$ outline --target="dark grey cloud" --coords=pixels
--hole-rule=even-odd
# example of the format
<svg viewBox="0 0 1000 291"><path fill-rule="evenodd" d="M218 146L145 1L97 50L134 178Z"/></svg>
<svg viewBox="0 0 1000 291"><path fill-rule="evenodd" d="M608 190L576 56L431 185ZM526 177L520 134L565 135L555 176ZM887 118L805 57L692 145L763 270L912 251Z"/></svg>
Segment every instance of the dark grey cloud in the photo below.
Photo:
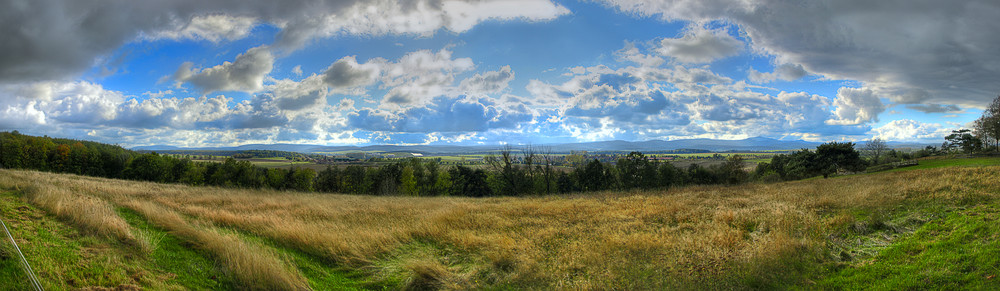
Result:
<svg viewBox="0 0 1000 291"><path fill-rule="evenodd" d="M1000 15L1000 1L988 0L887 0L883 1L849 0L794 1L766 0L605 0L625 11L647 16L658 16L665 20L709 21L720 20L736 24L747 36L755 49L775 56L778 63L801 65L806 71L835 79L857 80L886 94L886 98L898 103L928 103L985 106L1000 90L1000 47L1000 21L996 21L996 15Z"/></svg>
<svg viewBox="0 0 1000 291"><path fill-rule="evenodd" d="M273 47L284 52L296 50L313 38L343 35L368 35L401 34L429 35L441 29L462 32L485 20L511 20L544 21L569 13L567 9L548 0L539 0L515 3L507 1L460 1L416 0L403 3L385 0L377 1L346 0L341 1L301 0L281 1L259 0L181 0L171 1L59 0L0 0L0 34L5 38L0 44L0 81L4 83L72 78L91 67L95 59L110 53L127 42L143 39L202 39L210 41L231 40L246 36L249 28L258 23L270 23L282 28ZM224 15L228 17L210 17Z"/></svg>
<svg viewBox="0 0 1000 291"><path fill-rule="evenodd" d="M658 51L661 55L672 57L680 62L689 63L707 63L715 60L734 55L740 52L743 47L743 43L730 35L725 29L709 29L699 25L688 26L682 38L666 38L661 40Z"/></svg>
<svg viewBox="0 0 1000 291"><path fill-rule="evenodd" d="M510 81L514 79L515 75L510 66L505 66L497 71L492 71L480 74L476 74L468 79L462 81L459 86L461 90L468 94L481 94L496 93L506 89Z"/></svg>
<svg viewBox="0 0 1000 291"><path fill-rule="evenodd" d="M0 34L4 39L0 44L0 82L11 82L47 80L70 77L90 67L96 56L108 53L122 44L124 39L134 37L138 31L165 24L166 19L147 18L142 15L145 9L140 9L134 13L127 13L116 6L114 1L9 0L0 2Z"/></svg>
<svg viewBox="0 0 1000 291"><path fill-rule="evenodd" d="M930 104L923 105L919 104L917 105L908 105L905 107L914 110L921 111L927 113L954 113L962 111L958 106L952 105Z"/></svg>
<svg viewBox="0 0 1000 291"><path fill-rule="evenodd" d="M354 56L348 56L340 59L330 65L323 74L323 81L327 84L335 89L361 87L373 84L377 79L380 73L379 66L373 63L359 64L356 60Z"/></svg>
<svg viewBox="0 0 1000 291"><path fill-rule="evenodd" d="M242 54L238 55L233 62L227 62L210 68L200 69L192 69L192 63L184 63L174 75L174 79L179 82L188 82L199 88L205 94L216 91L239 91L254 92L262 89L265 76L273 70L274 58L268 47L255 47Z"/></svg>
<svg viewBox="0 0 1000 291"><path fill-rule="evenodd" d="M800 79L809 74L800 64L783 64L777 66L774 72L769 73L759 72L752 68L748 72L748 78L751 82L758 83L768 83L777 80L792 81Z"/></svg>

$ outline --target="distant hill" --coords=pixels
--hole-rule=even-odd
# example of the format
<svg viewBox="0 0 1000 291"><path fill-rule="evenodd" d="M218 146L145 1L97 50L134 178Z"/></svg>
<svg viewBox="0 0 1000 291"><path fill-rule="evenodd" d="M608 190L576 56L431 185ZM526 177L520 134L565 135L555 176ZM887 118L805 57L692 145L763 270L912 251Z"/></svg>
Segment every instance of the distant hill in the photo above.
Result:
<svg viewBox="0 0 1000 291"><path fill-rule="evenodd" d="M645 152L684 149L697 149L717 152L722 151L757 151L780 150L792 150L804 148L814 148L822 143L798 140L792 141L784 141L770 138L756 137L740 140L693 139L665 141L657 140L636 142L620 141L609 141L553 145L553 149L560 149L560 151L578 150L599 151L638 151Z"/></svg>
<svg viewBox="0 0 1000 291"><path fill-rule="evenodd" d="M572 151L633 151L648 152L678 150L682 149L701 150L717 152L726 151L749 151L792 150L806 148L811 149L821 144L817 142L810 142L799 140L788 141L762 137L757 137L740 140L693 139L665 141L657 140L632 142L619 140L594 142L534 145L540 148L547 148L556 153L564 153ZM207 147L185 148L164 145L144 146L133 147L132 150L147 151L177 151L181 150L218 151L269 150L308 153L331 152L366 151L389 152L412 152L430 154L477 153L494 151L502 146L496 145L483 146L479 145L396 145L346 146L330 146L299 144L249 144L233 147Z"/></svg>

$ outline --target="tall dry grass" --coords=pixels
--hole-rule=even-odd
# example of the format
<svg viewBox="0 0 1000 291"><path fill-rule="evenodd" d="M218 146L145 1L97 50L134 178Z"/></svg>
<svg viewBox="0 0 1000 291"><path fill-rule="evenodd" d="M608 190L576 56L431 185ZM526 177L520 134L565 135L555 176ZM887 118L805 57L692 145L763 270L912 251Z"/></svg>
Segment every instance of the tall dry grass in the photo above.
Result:
<svg viewBox="0 0 1000 291"><path fill-rule="evenodd" d="M49 184L33 182L23 186L22 190L29 202L58 217L92 233L119 241L132 246L145 253L151 252L152 246L144 235L133 228L117 214L111 204L100 198L73 193L68 189L55 184Z"/></svg>
<svg viewBox="0 0 1000 291"><path fill-rule="evenodd" d="M239 229L272 239L335 263L368 269L377 277L407 274L405 281L416 287L463 288L494 286L570 289L646 289L689 287L733 288L751 284L766 284L789 273L789 268L821 260L833 225L842 224L848 209L888 209L931 200L947 203L962 203L997 198L1000 188L1000 167L982 168L951 168L772 184L683 188L667 191L612 192L571 196L478 199L445 197L439 198L382 197L204 188L46 174L38 182L100 197L117 204L139 203L181 215ZM0 171L0 183L19 183L35 173L19 171ZM424 246L427 256L405 260L392 259L415 246ZM153 221L162 215L148 214Z"/></svg>
<svg viewBox="0 0 1000 291"><path fill-rule="evenodd" d="M305 278L288 262L279 257L273 250L241 239L235 234L223 232L212 226L188 222L182 215L146 200L138 200L120 191L104 191L106 186L119 187L100 183L119 183L124 181L97 179L89 177L67 175L63 176L39 172L25 171L10 176L5 170L0 176L0 185L22 190L28 200L46 211L83 228L108 237L139 245L146 251L151 251L151 242L135 230L115 212L114 207L104 200L110 199L120 206L127 207L141 214L153 223L210 254L218 260L222 267L236 278L243 289L262 290L308 290ZM144 186L156 186L148 183Z"/></svg>
<svg viewBox="0 0 1000 291"><path fill-rule="evenodd" d="M281 259L271 250L261 246L244 241L234 234L228 234L208 226L199 226L190 224L180 215L173 211L166 209L148 201L139 201L132 200L121 203L125 206L137 211L158 226L170 231L170 233L194 244L196 248L206 250L219 260L222 266L237 279L245 289L264 290L303 290L308 289L305 278L286 261Z"/></svg>

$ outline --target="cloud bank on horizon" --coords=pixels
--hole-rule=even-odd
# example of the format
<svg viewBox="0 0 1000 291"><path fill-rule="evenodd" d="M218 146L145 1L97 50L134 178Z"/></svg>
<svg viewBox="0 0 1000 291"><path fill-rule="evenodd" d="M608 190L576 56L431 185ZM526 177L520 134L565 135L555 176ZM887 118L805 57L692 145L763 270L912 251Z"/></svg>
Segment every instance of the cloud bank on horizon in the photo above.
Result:
<svg viewBox="0 0 1000 291"><path fill-rule="evenodd" d="M703 138L736 139L760 136L816 141L872 139L937 143L951 130L967 126L1000 91L1000 21L1000 2L988 0L890 0L884 1L824 0L801 3L773 0L606 0L601 3L553 0L273 1L205 1L7 0L0 3L0 129L128 145L223 146L252 143L365 144L488 144Z"/></svg>

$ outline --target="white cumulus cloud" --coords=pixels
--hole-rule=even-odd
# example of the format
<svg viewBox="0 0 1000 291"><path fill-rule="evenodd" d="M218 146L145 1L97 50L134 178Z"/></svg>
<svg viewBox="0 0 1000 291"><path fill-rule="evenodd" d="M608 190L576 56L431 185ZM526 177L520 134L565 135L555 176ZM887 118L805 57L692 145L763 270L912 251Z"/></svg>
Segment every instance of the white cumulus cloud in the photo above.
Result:
<svg viewBox="0 0 1000 291"><path fill-rule="evenodd" d="M943 141L943 137L947 136L951 130L937 123L925 123L908 119L902 119L898 120L894 120L882 126L872 130L874 137L880 138L889 141L921 141L938 142Z"/></svg>
<svg viewBox="0 0 1000 291"><path fill-rule="evenodd" d="M836 107L835 112L836 118L828 120L826 124L839 125L856 125L874 121L878 121L878 114L884 112L886 107L876 95L873 90L865 88L853 88L843 87L838 90L837 98L833 101L833 106Z"/></svg>

